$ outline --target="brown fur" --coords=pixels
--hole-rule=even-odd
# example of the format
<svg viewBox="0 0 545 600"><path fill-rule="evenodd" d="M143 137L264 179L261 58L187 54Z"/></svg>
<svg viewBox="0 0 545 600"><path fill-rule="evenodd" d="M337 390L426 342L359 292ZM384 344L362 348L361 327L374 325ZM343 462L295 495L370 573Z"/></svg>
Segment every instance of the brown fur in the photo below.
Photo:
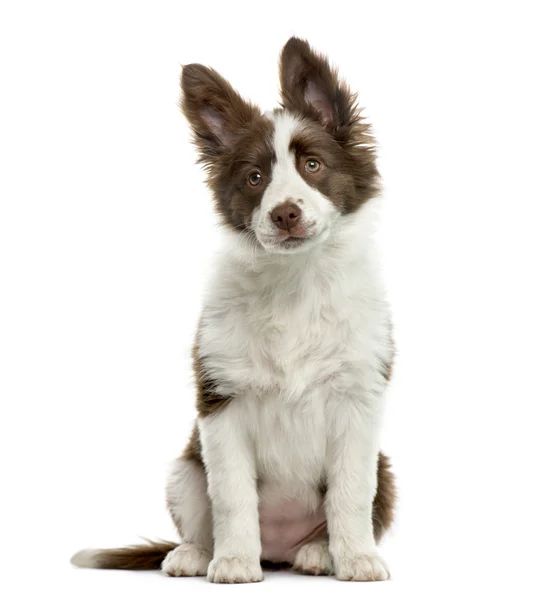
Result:
<svg viewBox="0 0 545 600"><path fill-rule="evenodd" d="M217 209L225 224L239 230L244 230L248 228L253 210L259 203L268 183L275 156L272 146L272 125L256 107L242 99L229 83L214 70L197 64L184 66L181 79L182 93L181 107L194 132L194 140L200 154L199 161L204 164L207 171L207 182L213 194ZM259 186L251 186L248 182L248 175L257 168L264 179Z"/></svg>
<svg viewBox="0 0 545 600"><path fill-rule="evenodd" d="M196 342L193 349L193 367L197 391L196 404L197 412L200 417L204 417L213 414L225 407L231 398L218 394L215 390L214 382L205 371L201 359L198 354L198 345Z"/></svg>
<svg viewBox="0 0 545 600"><path fill-rule="evenodd" d="M303 130L292 139L291 148L295 152L296 165L300 175L308 184L317 189L333 203L344 215L355 211L367 200L374 196L379 189L378 180L378 173L375 166L373 154L369 152L368 148L362 146L344 149L337 142L322 126L313 122L307 122ZM317 159L323 167L316 173L309 173L304 169L305 161L310 158Z"/></svg>
<svg viewBox="0 0 545 600"><path fill-rule="evenodd" d="M395 478L391 469L390 459L382 453L379 453L377 472L378 477L377 490L374 500L373 507L373 516L374 536L377 543L381 540L384 534L390 527L393 521L394 515L394 510L397 497Z"/></svg>
<svg viewBox="0 0 545 600"><path fill-rule="evenodd" d="M195 423L191 433L190 438L185 448L181 458L185 460L192 461L196 462L199 465L204 467L204 464L202 456L202 447L198 428L197 423Z"/></svg>
<svg viewBox="0 0 545 600"><path fill-rule="evenodd" d="M160 569L162 562L168 553L179 545L178 543L161 541L155 542L147 541L147 544L135 545L122 548L108 549L93 551L94 557L91 564L85 564L84 566L101 569L138 570L155 570ZM73 564L78 565L78 553L72 559Z"/></svg>
<svg viewBox="0 0 545 600"><path fill-rule="evenodd" d="M375 162L375 142L369 124L364 121L357 103L357 95L352 93L325 57L313 51L306 41L292 37L284 47L280 60L280 74L282 101L284 107L309 122L302 133L292 141L292 147L299 157L312 157L324 162L326 168L316 175L304 176L308 183L316 187L338 206L343 213L353 212L380 190L378 173ZM320 109L309 103L308 91L312 87L315 97L321 98Z"/></svg>

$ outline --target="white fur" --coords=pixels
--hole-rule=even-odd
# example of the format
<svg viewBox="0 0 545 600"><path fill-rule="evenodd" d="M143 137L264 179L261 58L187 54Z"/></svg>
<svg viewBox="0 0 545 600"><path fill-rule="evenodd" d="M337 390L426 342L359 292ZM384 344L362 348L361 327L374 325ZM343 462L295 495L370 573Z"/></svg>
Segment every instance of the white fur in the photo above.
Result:
<svg viewBox="0 0 545 600"><path fill-rule="evenodd" d="M205 575L212 557L207 551L192 543L183 543L168 553L161 566L162 571L168 575L177 577L184 576L198 576Z"/></svg>
<svg viewBox="0 0 545 600"><path fill-rule="evenodd" d="M261 581L263 578L263 573L259 561L253 560L246 557L234 556L227 557L225 556L219 556L210 563L208 571L208 580L214 583L248 583Z"/></svg>
<svg viewBox="0 0 545 600"><path fill-rule="evenodd" d="M218 571L224 577L230 578L229 569L234 569L238 578L241 571L248 571L252 576L262 578L260 563L261 550L255 458L246 429L245 417L241 412L242 402L231 402L224 411L199 421L201 442L208 475L208 493L211 499L214 530L214 559L209 568L208 578L215 582ZM236 561L229 560L233 558L240 559Z"/></svg>
<svg viewBox="0 0 545 600"><path fill-rule="evenodd" d="M334 572L332 560L329 552L327 539L318 539L307 544L300 548L295 558L294 565L294 569L302 573L316 575L328 575Z"/></svg>
<svg viewBox="0 0 545 600"><path fill-rule="evenodd" d="M179 530L184 542L195 544L211 552L213 547L211 510L207 494L207 485L206 476L202 469L192 461L177 459L175 463L168 481L167 488L168 506L174 521Z"/></svg>
<svg viewBox="0 0 545 600"><path fill-rule="evenodd" d="M378 439L385 383L382 367L392 359L389 311L376 267L376 257L372 242L373 200L352 215L342 217L331 203L302 179L295 168L293 156L287 150L291 135L300 124L290 116L281 115L276 122L275 149L278 161L272 179L252 223L264 248L257 249L236 235L229 233L206 299L199 334L199 354L207 374L218 383L217 392L234 398L221 412L198 419L214 520L215 558L209 569L209 579L251 577L259 577L260 538L258 508L288 497L301 501L310 513L319 507L319 483L328 480L326 510L330 540L329 547L339 579L385 579L389 573L376 551L371 518L373 498L376 490ZM305 219L312 221L318 243L303 245L297 253L281 254L271 252L267 230L271 230L269 211L288 197L303 200Z"/></svg>
<svg viewBox="0 0 545 600"><path fill-rule="evenodd" d="M71 559L71 563L76 566L82 568L96 568L98 563L96 558L100 555L100 551L93 549L85 549L80 551L73 555Z"/></svg>

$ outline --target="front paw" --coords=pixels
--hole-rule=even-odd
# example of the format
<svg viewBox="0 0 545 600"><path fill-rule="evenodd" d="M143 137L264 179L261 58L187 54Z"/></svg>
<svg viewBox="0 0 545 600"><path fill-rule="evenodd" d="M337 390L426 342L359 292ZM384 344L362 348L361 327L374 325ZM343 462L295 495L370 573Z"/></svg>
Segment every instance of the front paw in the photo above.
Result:
<svg viewBox="0 0 545 600"><path fill-rule="evenodd" d="M384 560L376 554L363 555L342 556L335 560L335 574L337 579L351 581L383 581L389 579L390 575L388 568Z"/></svg>
<svg viewBox="0 0 545 600"><path fill-rule="evenodd" d="M261 568L260 561L243 557L223 557L214 558L209 564L207 576L208 581L215 583L245 583L258 582L263 580L263 573Z"/></svg>

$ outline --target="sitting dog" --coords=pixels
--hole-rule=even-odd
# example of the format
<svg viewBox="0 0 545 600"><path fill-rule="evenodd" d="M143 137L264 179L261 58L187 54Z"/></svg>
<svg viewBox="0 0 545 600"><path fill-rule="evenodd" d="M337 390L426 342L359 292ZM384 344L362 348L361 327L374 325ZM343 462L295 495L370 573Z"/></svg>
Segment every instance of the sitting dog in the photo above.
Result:
<svg viewBox="0 0 545 600"><path fill-rule="evenodd" d="M326 60L301 39L290 38L280 57L281 107L265 113L243 99L218 72L196 63L183 67L181 107L190 124L216 208L225 226L223 249L207 291L194 347L198 418L189 443L173 470L167 488L168 508L182 540L179 544L160 543L109 550L83 550L72 559L80 567L135 569L160 568L170 576L203 576L212 582L240 583L262 581L265 565L287 566L306 574L334 574L339 580L386 580L390 573L376 546L392 519L395 489L388 459L379 452L379 433L393 357L391 319L373 245L373 216L380 192L373 137L358 108L355 96Z"/></svg>

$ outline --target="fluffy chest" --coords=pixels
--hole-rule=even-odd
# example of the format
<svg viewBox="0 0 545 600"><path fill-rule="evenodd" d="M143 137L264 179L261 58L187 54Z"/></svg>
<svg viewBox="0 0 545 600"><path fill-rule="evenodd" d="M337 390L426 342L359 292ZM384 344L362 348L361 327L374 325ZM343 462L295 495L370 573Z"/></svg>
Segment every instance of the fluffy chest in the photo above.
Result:
<svg viewBox="0 0 545 600"><path fill-rule="evenodd" d="M216 275L211 282L205 302L198 337L199 356L207 375L220 395L235 396L251 391L257 395L275 394L280 400L297 401L335 378L344 378L343 385L350 385L350 380L361 379L365 372L379 369L391 356L389 312L369 241L356 230L342 244L334 238L328 243L305 254L284 256L263 256L249 263L243 263L232 253L226 252L217 265Z"/></svg>
<svg viewBox="0 0 545 600"><path fill-rule="evenodd" d="M205 366L216 382L220 391L226 394L235 394L251 389L258 393L276 392L288 399L297 398L343 372L361 369L380 360L381 348L388 337L388 319L385 305L364 287L360 279L350 282L343 274L339 277L316 274L313 278L307 278L292 287L284 281L254 281L251 286L233 282L234 291L227 297L220 294L208 305L203 314L199 343Z"/></svg>
<svg viewBox="0 0 545 600"><path fill-rule="evenodd" d="M338 367L348 349L347 344L355 344L350 333L350 320L346 306L335 302L332 296L309 290L299 290L288 297L257 298L242 311L234 310L233 321L236 332L231 350L236 354L238 349L244 349L240 359L243 370L250 370L256 387L267 389L275 388L296 393L299 389L326 380ZM245 382L246 374L242 372Z"/></svg>

